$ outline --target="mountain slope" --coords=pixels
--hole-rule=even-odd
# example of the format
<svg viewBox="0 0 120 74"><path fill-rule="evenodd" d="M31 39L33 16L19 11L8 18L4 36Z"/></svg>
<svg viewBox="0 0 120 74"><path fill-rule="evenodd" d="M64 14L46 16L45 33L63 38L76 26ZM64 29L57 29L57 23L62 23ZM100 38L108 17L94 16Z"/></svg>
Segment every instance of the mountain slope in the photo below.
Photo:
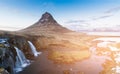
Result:
<svg viewBox="0 0 120 74"><path fill-rule="evenodd" d="M63 27L59 24L57 22L52 16L50 13L46 12L42 15L42 16L40 20L31 26L20 31L25 32L30 32L28 33L33 32L31 33L36 32L41 32L39 31L44 32L42 31L51 32L62 32L60 33L67 32L71 32L71 31L64 27Z"/></svg>

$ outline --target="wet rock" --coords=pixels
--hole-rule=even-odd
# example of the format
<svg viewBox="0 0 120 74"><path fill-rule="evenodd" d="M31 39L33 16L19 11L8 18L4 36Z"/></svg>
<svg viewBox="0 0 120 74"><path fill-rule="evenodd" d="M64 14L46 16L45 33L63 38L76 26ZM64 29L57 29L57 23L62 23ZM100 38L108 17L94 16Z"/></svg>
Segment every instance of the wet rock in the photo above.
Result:
<svg viewBox="0 0 120 74"><path fill-rule="evenodd" d="M14 64L15 62L13 58L13 53L6 47L0 47L0 53L1 51L0 58L0 67L4 68L6 70L11 74L14 74Z"/></svg>
<svg viewBox="0 0 120 74"><path fill-rule="evenodd" d="M0 74L9 74L9 72L3 68L0 68Z"/></svg>

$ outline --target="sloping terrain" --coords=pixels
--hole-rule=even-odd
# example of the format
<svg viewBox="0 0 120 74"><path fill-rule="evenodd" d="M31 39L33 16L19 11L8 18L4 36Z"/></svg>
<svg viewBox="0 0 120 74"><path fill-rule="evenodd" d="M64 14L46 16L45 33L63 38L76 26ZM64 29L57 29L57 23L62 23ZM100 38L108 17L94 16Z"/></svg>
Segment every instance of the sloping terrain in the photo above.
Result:
<svg viewBox="0 0 120 74"><path fill-rule="evenodd" d="M25 74L27 73L32 74L36 73L41 74L55 74L58 72L61 74L82 74L87 73L85 74L90 74L90 72L93 74L97 74L101 72L102 70L102 65L105 61L104 58L106 57L98 56L100 54L95 55L92 53L94 50L93 46L98 49L97 44L98 43L102 41L92 41L96 38L100 37L102 36L98 36L88 35L84 33L80 33L72 31L64 27L63 27L59 24L57 22L50 13L47 12L43 14L40 20L31 26L21 30L12 32L5 31L1 31L1 36L11 36L16 39L17 39L18 44L21 40L23 41L21 44L20 42L21 45L25 43L23 42L25 41L18 37L18 36L23 37L28 40L32 41L35 46L39 52L40 51L43 52L33 64L29 66L22 72L19 74ZM97 68L93 67L94 64L99 65ZM108 66L109 65L105 64L104 67ZM32 56L26 56L29 58ZM53 68L57 66L57 68L55 69ZM104 70L105 73L108 70ZM90 70L89 67L92 67ZM95 51L95 53L99 53L97 52ZM96 60L98 61L100 62L96 62ZM25 47L26 49L28 48L26 47ZM34 69L34 70L32 69L33 67ZM90 62L91 64L88 63ZM43 69L38 69L41 68ZM99 52L101 52L100 50ZM81 66L83 67L80 67Z"/></svg>

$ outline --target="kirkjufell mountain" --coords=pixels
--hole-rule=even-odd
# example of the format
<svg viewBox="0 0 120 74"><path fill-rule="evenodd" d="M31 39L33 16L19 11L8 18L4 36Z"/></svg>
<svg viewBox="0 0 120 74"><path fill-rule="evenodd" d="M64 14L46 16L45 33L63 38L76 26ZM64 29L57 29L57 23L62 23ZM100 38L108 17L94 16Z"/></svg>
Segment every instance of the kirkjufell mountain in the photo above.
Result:
<svg viewBox="0 0 120 74"><path fill-rule="evenodd" d="M117 36L103 36L91 35L84 33L79 32L75 32L63 27L59 24L57 22L50 13L46 12L42 16L40 20L31 26L22 30L18 31L11 32L7 31L0 31L0 35L1 39L0 42L0 54L2 54L0 59L0 74L10 74L59 74L67 74L65 73L73 74L71 73L79 74L120 74L120 72L118 73L115 71L120 68L119 67L119 60L115 60L120 58L119 53L115 53L120 51L120 38ZM98 68L94 67L93 65L97 66L99 64ZM8 73L1 73L2 70L2 72L6 71ZM88 65L90 68L92 69L88 69ZM21 70L19 73L17 71ZM98 60L99 62L95 61Z"/></svg>
<svg viewBox="0 0 120 74"><path fill-rule="evenodd" d="M64 27L63 27L58 23L57 22L50 13L46 12L45 12L40 19L41 20L37 20L39 21L37 22L31 26L20 31L25 32L32 32L30 31L34 32L44 31L48 32L46 31L59 32L71 32L71 31Z"/></svg>

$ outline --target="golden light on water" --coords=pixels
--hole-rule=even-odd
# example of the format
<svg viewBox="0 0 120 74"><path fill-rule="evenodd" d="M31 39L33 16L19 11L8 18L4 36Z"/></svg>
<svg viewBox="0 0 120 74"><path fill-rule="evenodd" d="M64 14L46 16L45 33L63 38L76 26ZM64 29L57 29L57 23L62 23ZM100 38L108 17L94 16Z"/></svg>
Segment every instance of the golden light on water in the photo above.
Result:
<svg viewBox="0 0 120 74"><path fill-rule="evenodd" d="M86 74L92 73L95 74L116 74L120 73L119 68L120 59L119 61L120 54L119 56L120 52L120 44L119 40L120 38L116 37L118 38L110 38L109 36L107 40L107 38L103 39L105 38L98 38L94 39L89 43L87 43L88 41L85 42L88 44L90 44L88 49L79 50L75 49L73 50L67 49L69 50L64 50L64 48L63 48L56 50L55 51L53 47L53 51L49 51L49 53L48 58L53 61L54 61L55 64L72 65L71 70L68 67L68 70L63 71L65 74L71 72L69 73L83 74L81 73ZM64 70L64 67L63 68Z"/></svg>

